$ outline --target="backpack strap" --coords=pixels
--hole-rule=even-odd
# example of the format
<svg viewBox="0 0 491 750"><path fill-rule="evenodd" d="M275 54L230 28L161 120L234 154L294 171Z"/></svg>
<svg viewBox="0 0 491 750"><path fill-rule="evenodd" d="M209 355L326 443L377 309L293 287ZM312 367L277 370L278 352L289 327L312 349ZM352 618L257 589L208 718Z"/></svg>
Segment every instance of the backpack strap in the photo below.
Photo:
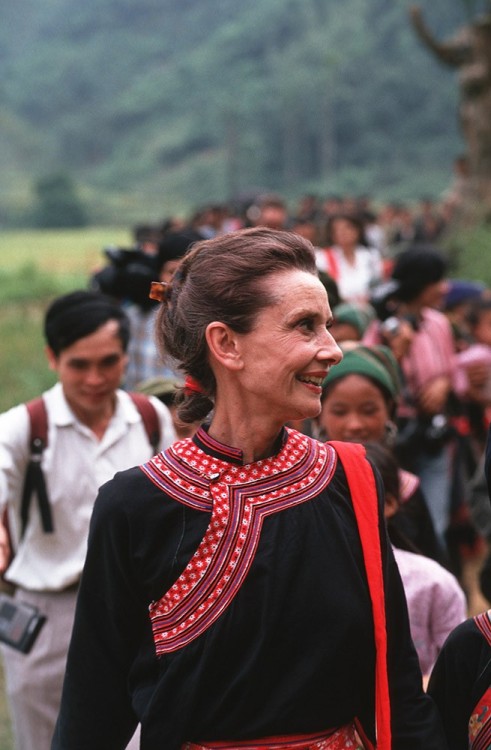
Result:
<svg viewBox="0 0 491 750"><path fill-rule="evenodd" d="M150 400L145 394L133 392L128 393L141 416L148 439L154 453L158 452L161 436L160 427L160 423L156 409Z"/></svg>
<svg viewBox="0 0 491 750"><path fill-rule="evenodd" d="M39 397L26 404L30 422L30 458L25 477L21 505L21 537L24 535L28 522L30 503L34 492L37 496L39 510L44 533L50 533L54 531L53 521L44 477L41 466L42 454L48 443L48 427L46 407L43 398Z"/></svg>
<svg viewBox="0 0 491 750"><path fill-rule="evenodd" d="M380 524L378 498L374 474L371 466L366 457L364 446L358 444L333 441L328 443L334 448L340 459L346 475L359 532L362 548L370 596L372 603L376 652L376 714L377 750L391 750L391 718L387 663L387 641L384 580L379 528Z"/></svg>
<svg viewBox="0 0 491 750"><path fill-rule="evenodd" d="M43 531L50 534L55 530L44 476L41 465L42 455L48 443L48 421L45 403L41 396L26 403L30 424L30 458L27 468L24 483L21 504L21 538L25 533L29 517L30 504L34 492L37 496ZM141 416L152 450L157 453L160 442L160 424L156 409L146 395L137 393L129 393Z"/></svg>

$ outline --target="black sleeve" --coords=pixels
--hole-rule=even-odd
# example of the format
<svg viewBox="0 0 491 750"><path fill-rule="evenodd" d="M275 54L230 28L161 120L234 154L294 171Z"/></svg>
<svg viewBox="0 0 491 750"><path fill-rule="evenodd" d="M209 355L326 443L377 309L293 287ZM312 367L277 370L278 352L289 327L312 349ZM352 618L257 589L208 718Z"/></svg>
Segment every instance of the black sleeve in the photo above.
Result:
<svg viewBox="0 0 491 750"><path fill-rule="evenodd" d="M56 750L119 750L126 747L146 706L146 694L157 681L159 663L156 657L148 609L150 602L160 597L180 574L202 537L208 521L207 513L191 511L170 498L138 469L134 468L118 474L100 490L92 515L86 559L80 587L71 642L69 650L61 706L52 747ZM186 528L186 545L182 542Z"/></svg>
<svg viewBox="0 0 491 750"><path fill-rule="evenodd" d="M489 678L490 674L489 661L491 650L487 644L471 618L455 628L448 637L442 648L432 671L428 687L428 694L432 696L439 710L450 750L468 750L469 745L468 732L471 713L480 696L489 686ZM484 677L484 684L480 685Z"/></svg>
<svg viewBox="0 0 491 750"><path fill-rule="evenodd" d="M132 709L128 687L128 676L147 617L144 602L139 598L131 572L133 567L128 557L130 550L130 531L126 516L110 498L111 487L111 482L101 489L94 509L88 543L88 551L79 593L73 632L69 650L61 706L52 746L53 750L118 750L125 748L137 725L137 719Z"/></svg>

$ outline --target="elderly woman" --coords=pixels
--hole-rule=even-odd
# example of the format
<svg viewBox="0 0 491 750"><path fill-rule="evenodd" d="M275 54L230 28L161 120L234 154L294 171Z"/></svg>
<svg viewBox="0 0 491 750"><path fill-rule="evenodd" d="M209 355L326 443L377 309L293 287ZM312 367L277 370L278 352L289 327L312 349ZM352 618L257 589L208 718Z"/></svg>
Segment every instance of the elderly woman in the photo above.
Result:
<svg viewBox="0 0 491 750"><path fill-rule="evenodd" d="M357 748L361 737L367 748L410 750L445 748L432 701L422 692L419 665L410 637L403 591L383 524L383 499L361 446L328 446L283 426L288 421L313 417L320 412L321 384L329 369L340 360L340 352L328 330L332 317L324 288L318 279L312 245L294 234L264 229L243 230L198 243L188 252L170 287L165 288L157 331L162 348L180 362L186 377L180 418L207 420L192 438L183 439L141 467L119 474L101 489L93 516L87 559L80 592L61 709L53 746L54 750L121 750L140 721L142 750L214 748Z"/></svg>

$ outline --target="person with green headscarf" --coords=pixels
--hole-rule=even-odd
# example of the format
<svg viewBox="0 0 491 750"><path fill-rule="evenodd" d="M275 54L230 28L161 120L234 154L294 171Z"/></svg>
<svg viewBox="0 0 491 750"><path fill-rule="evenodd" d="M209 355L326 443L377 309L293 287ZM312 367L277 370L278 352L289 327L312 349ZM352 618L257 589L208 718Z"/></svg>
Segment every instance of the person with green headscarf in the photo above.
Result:
<svg viewBox="0 0 491 750"><path fill-rule="evenodd" d="M390 349L382 345L365 346L360 344L343 350L343 360L331 368L323 384L322 409L317 421L318 438L363 443L380 443L393 448L397 438L397 428L394 420L401 387L399 366ZM405 545L408 549L415 550L442 563L446 563L444 553L437 539L426 501L421 489L418 477L407 471L399 469L401 507L391 520L388 531L396 538L399 546Z"/></svg>

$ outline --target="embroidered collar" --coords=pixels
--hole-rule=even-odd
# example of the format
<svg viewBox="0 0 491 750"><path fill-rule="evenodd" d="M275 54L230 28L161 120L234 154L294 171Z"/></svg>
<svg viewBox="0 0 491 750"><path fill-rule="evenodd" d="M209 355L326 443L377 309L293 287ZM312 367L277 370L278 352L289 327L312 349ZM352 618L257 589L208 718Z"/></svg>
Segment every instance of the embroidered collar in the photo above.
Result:
<svg viewBox="0 0 491 750"><path fill-rule="evenodd" d="M211 437L208 432L209 425L202 425L197 431L192 439L195 444L205 453L223 461L240 466L244 465L243 462L243 452L239 449L228 446ZM283 428L277 438L273 450L273 456L280 452L288 438L287 430Z"/></svg>
<svg viewBox="0 0 491 750"><path fill-rule="evenodd" d="M235 461L225 460L222 445L212 441L214 453L219 452L220 456L210 455L209 436L200 432L198 440L184 440L176 443L141 467L150 480L174 499L189 507L210 513L209 524L202 540L185 569L167 592L149 607L157 656L178 650L199 636L222 614L240 589L255 556L265 518L307 502L321 493L330 481L336 466L336 452L329 445L318 442L294 430L286 429L282 435L282 448L275 456L243 466L238 459L237 451L233 451ZM199 444L205 437L207 453Z"/></svg>
<svg viewBox="0 0 491 750"><path fill-rule="evenodd" d="M325 452L326 447L303 434L285 427L279 435L280 450L271 457L248 464L242 465L242 452L226 446L210 438L205 429L200 431L194 439L188 438L174 443L164 452L159 454L140 467L150 480L175 499L197 509L207 510L211 507L212 485L222 482L230 486L264 485L263 493L272 481L287 484L307 476L316 462L320 453Z"/></svg>

